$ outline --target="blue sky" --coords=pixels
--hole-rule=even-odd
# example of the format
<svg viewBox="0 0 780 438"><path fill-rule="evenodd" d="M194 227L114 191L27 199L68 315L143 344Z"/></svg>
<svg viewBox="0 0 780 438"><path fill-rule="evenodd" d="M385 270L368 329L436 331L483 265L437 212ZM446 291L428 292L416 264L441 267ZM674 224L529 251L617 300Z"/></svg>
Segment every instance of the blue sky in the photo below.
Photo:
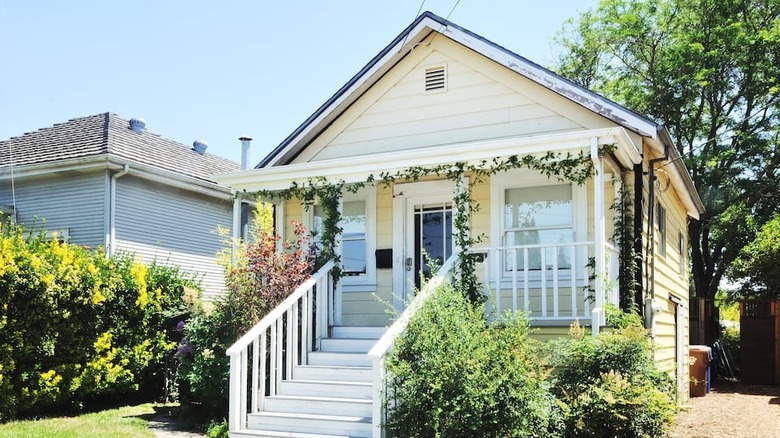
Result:
<svg viewBox="0 0 780 438"><path fill-rule="evenodd" d="M289 134L413 20L422 0L249 1L145 0L122 2L101 0L47 1L0 0L0 140L78 117L109 111L126 118L144 117L148 130L188 145L197 139L206 140L210 152L238 161L240 157L239 135L253 136L251 164L255 164ZM549 66L555 53L551 40L566 19L596 5L597 0L556 0L538 1L460 0L449 20L540 64ZM426 0L422 8L445 18L458 0Z"/></svg>

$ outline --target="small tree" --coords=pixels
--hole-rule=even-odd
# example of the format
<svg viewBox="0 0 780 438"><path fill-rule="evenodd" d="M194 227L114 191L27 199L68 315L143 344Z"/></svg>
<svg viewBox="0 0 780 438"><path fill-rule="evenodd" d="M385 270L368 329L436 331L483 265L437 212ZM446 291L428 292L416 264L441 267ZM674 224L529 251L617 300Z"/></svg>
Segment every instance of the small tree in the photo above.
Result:
<svg viewBox="0 0 780 438"><path fill-rule="evenodd" d="M199 422L222 419L227 413L229 362L225 352L237 338L259 321L286 298L311 275L313 263L307 231L301 223L294 223L294 240L282 242L282 237L265 228L257 227L253 233L254 241L241 245L237 251L237 258L226 264L226 276L227 296L216 303L210 311L196 314L186 323L179 325L184 334L178 350L180 365L178 376L181 402L185 404L197 401L202 408L196 413L189 412Z"/></svg>

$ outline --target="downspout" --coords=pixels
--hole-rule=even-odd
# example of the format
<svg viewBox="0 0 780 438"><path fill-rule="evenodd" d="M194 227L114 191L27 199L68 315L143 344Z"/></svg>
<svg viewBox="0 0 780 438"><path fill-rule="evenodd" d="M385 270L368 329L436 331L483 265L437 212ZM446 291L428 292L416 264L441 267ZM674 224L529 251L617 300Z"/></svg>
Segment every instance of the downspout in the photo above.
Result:
<svg viewBox="0 0 780 438"><path fill-rule="evenodd" d="M108 258L115 254L115 234L116 212L116 180L130 172L130 168L128 164L124 164L123 169L111 176L110 183L109 217L109 237L106 249L106 254Z"/></svg>
<svg viewBox="0 0 780 438"><path fill-rule="evenodd" d="M640 314L644 320L643 269L643 259L642 255L643 251L643 243L642 239L643 231L643 214L642 216L644 193L644 177L643 162L634 165L634 201L633 230L634 238L633 245L635 268L634 284L635 286L634 301Z"/></svg>
<svg viewBox="0 0 780 438"><path fill-rule="evenodd" d="M645 275L647 280L647 293L645 299L645 314L646 328L651 329L651 336L654 337L655 333L654 327L655 311L653 307L655 292L655 257L654 226L655 202L655 164L669 159L669 144L664 143L664 155L658 158L649 160L648 173L649 194L648 199L648 235L646 260L647 270ZM659 126L659 131L665 128Z"/></svg>

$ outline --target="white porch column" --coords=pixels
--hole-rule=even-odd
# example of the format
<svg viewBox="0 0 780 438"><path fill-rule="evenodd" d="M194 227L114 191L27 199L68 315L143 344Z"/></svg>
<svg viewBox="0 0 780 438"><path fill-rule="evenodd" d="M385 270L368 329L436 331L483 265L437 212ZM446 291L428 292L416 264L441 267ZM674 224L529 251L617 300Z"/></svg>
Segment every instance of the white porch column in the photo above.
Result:
<svg viewBox="0 0 780 438"><path fill-rule="evenodd" d="M598 137L591 137L591 158L593 162L594 170L594 245L595 267L595 307L593 310L593 319L592 321L594 334L598 333L598 327L605 325L605 316L604 312L605 296L605 262L606 250L605 245L606 241L605 236L606 232L605 221L605 206L604 208L605 195L604 172L603 161L598 152L599 146Z"/></svg>
<svg viewBox="0 0 780 438"><path fill-rule="evenodd" d="M239 195L235 193L235 197L233 203L233 207L232 228L231 233L233 242L236 244L241 236L241 200ZM232 257L232 262L234 265L237 261L237 249L234 244L231 251Z"/></svg>

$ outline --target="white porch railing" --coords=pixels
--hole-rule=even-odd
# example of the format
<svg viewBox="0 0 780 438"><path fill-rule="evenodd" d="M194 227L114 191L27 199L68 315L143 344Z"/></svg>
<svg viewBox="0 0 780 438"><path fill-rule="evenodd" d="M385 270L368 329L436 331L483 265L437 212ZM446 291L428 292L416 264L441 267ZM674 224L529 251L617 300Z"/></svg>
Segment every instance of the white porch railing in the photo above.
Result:
<svg viewBox="0 0 780 438"><path fill-rule="evenodd" d="M473 253L482 255L482 262L477 265L481 271L489 312L494 316L509 310L527 312L533 323L539 325L569 322L575 319L588 320L595 317L593 311L600 312L604 309L597 309L597 303L607 303L618 304L617 280L619 263L617 249L610 245L605 245L606 259L604 265L606 272L598 274L591 260L595 254L593 242L575 242L571 243L508 246L473 249ZM592 277L602 275L604 290L599 291Z"/></svg>
<svg viewBox="0 0 780 438"><path fill-rule="evenodd" d="M332 272L335 264L331 261L296 289L293 293L229 348L226 353L230 358L229 402L229 428L232 433L246 429L247 414L259 412L262 408L265 397L275 395L281 381L291 379L294 366L307 363L307 354L320 347L320 340L327 335L328 327L332 321L334 292Z"/></svg>
<svg viewBox="0 0 780 438"><path fill-rule="evenodd" d="M433 294L438 287L446 281L451 281L458 254L456 253L449 257L440 268L436 276L428 280L421 291L417 294L401 315L391 326L368 353L372 360L373 377L373 389L374 393L372 411L372 434L374 438L379 438L383 436L383 421L386 414L382 400L383 394L386 390L386 376L384 367L386 354L391 351L395 341L403 332L413 316L418 310Z"/></svg>

